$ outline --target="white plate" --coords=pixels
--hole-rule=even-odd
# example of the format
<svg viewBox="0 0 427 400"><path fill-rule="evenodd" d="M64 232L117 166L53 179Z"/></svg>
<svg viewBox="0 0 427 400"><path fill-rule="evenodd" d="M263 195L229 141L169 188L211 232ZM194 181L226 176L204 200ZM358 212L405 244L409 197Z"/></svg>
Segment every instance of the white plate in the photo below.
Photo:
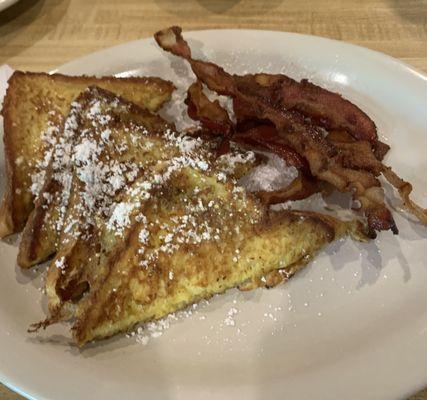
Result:
<svg viewBox="0 0 427 400"><path fill-rule="evenodd" d="M2 11L6 9L14 4L20 0L0 0L0 11Z"/></svg>
<svg viewBox="0 0 427 400"><path fill-rule="evenodd" d="M67 335L66 326L53 327L39 339L26 333L28 324L44 316L42 296L35 283L15 266L16 245L1 243L0 248L1 277L0 284L0 380L26 396L39 399L74 399L78 398L123 399L218 399L231 398L254 399L391 399L406 396L427 384L427 309L426 305L427 265L426 259L427 229L395 212L400 234L397 238L388 232L380 234L377 241L364 245L347 242L333 245L287 284L271 290L259 290L249 293L231 292L214 300L191 317L173 324L169 330L145 346L136 343L134 338L117 337L81 351L69 346L61 335ZM368 112L377 123L380 134L393 146L386 160L404 177L414 183L416 200L426 203L427 182L425 150L427 146L427 80L424 75L385 55L343 43L314 37L286 33L259 31L222 30L187 33L196 56L204 55L235 72L260 71L285 72L298 78L305 77L341 92ZM188 71L181 60L167 55L149 39L126 44L90 55L61 67L58 71L71 74L146 74L174 78L173 67L181 77ZM223 325L230 307L238 309L235 326Z"/></svg>

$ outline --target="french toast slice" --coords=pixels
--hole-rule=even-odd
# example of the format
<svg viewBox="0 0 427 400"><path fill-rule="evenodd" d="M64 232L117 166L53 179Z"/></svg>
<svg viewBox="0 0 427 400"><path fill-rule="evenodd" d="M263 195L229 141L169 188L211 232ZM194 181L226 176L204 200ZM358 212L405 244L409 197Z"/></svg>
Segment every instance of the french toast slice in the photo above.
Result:
<svg viewBox="0 0 427 400"><path fill-rule="evenodd" d="M110 231L124 219L129 225L138 219L138 209L143 201L151 196L150 190L162 190L163 183L156 181L167 168L178 168L187 162L200 162L202 167L208 164L202 159L185 159L184 154L189 151L202 151L206 159L213 157L212 142L204 142L199 138L179 136L162 119L99 88L90 87L76 99L65 122L62 140L55 148L51 163L50 179L45 186L48 191L55 187L55 192L42 192L24 230L22 244L39 249L56 236L56 246L59 250L48 271L46 286L51 314L63 318L73 306L72 302L82 294L97 276L92 269L101 252L104 257L120 240L121 235L112 235ZM252 152L234 151L228 156L215 160L221 180L228 176L235 180L247 173L259 160ZM232 165L227 161L227 157L232 157ZM111 181L120 183L112 187ZM82 154L84 148L89 150Z"/></svg>
<svg viewBox="0 0 427 400"><path fill-rule="evenodd" d="M158 116L133 104L118 100L114 95L96 87L89 87L71 104L71 108L53 150L44 185L24 228L18 254L18 264L22 267L26 268L39 263L51 256L76 230L83 229L82 223L77 222L83 217L81 191L84 184L93 186L96 193L86 195L85 201L95 201L93 197L100 196L106 191L110 191L104 200L118 194L123 187L131 183L143 170L145 164L158 161L139 143L143 135L163 132L167 127L166 122ZM92 207L108 207L107 204L93 204ZM75 164L80 178L73 174ZM66 220L72 220L74 224L63 225ZM90 164L95 157L98 165ZM85 183L81 179L89 180Z"/></svg>
<svg viewBox="0 0 427 400"><path fill-rule="evenodd" d="M61 239L58 253L50 265L46 285L51 316L38 327L74 317L73 335L79 345L126 331L138 323L162 317L199 300L252 281L260 282L273 271L284 269L291 273L329 242L348 233L363 239L362 226L357 222L345 222L313 213L292 211L272 213L255 198L237 185L237 181L255 162L252 152L236 151L216 159L210 142L177 134L165 123L162 130L147 130L144 119L138 118L138 109L99 89L91 88L80 96L74 117L72 112L68 118L79 121L72 127L74 142L68 148L71 165L66 174L72 182L69 189L70 195L63 218ZM126 180L126 171L121 168L124 176L121 190L94 190L112 180L108 174L100 176L100 181L87 180L87 172L98 165L104 165L109 159L125 165L128 159L120 152L121 144L114 139L133 135L133 144L143 154L133 179ZM89 147L88 138L99 145L106 127L103 123L108 115L116 121L105 145L108 151L93 149L83 162L77 155L82 144ZM99 114L95 119L86 111L94 106L94 98L98 103Z"/></svg>
<svg viewBox="0 0 427 400"><path fill-rule="evenodd" d="M243 190L236 190L235 184L219 182L214 174L197 171L192 168L186 168L173 175L163 193L149 199L141 211L143 218L132 226L123 241L113 248L106 257L100 257L97 267L97 279L91 283L89 294L79 302L74 313L76 321L72 329L75 341L80 346L92 340L105 338L132 328L135 324L161 318L198 301L222 293L228 289L255 281L262 282L268 274L279 269L293 273L298 265L305 265L314 254L327 244L353 230L360 232L360 226L354 228L354 223L345 223L332 218L313 213L289 211L271 214ZM201 189L202 195L194 196L195 187Z"/></svg>
<svg viewBox="0 0 427 400"><path fill-rule="evenodd" d="M174 87L172 83L156 78L131 77L127 78L103 77L76 77L57 74L35 73L16 71L9 80L8 87L3 106L6 174L6 191L0 209L0 238L22 230L33 207L34 200L43 185L46 168L49 162L51 149L64 118L68 113L71 101L83 90L92 84L113 92L151 111L155 111L170 99Z"/></svg>

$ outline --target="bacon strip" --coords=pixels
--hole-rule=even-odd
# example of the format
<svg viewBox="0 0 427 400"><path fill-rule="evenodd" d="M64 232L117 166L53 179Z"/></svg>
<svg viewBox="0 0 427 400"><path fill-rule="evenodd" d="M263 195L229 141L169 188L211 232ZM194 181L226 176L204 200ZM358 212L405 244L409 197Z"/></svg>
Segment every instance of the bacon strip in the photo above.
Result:
<svg viewBox="0 0 427 400"><path fill-rule="evenodd" d="M308 163L300 154L296 152L279 136L275 127L270 125L260 125L243 132L238 132L233 136L232 140L238 143L249 145L255 148L272 152L282 158L288 166L293 166L305 173L310 174Z"/></svg>
<svg viewBox="0 0 427 400"><path fill-rule="evenodd" d="M347 132L356 139L367 141L371 144L373 152L377 159L382 160L389 149L388 145L379 141L375 124L361 109L338 94L329 91L305 80L298 82L285 75L278 75L259 73L240 76L234 75L238 89L243 93L260 98L275 108L296 111L327 130L342 130ZM238 121L242 122L241 110L237 108L236 113Z"/></svg>
<svg viewBox="0 0 427 400"><path fill-rule="evenodd" d="M205 127L214 133L221 134L224 136L230 136L234 129L233 124L226 110L222 108L218 100L210 101L203 91L202 82L197 81L188 88L187 97L185 101L188 107L188 113L191 118L195 120L199 120L202 124Z"/></svg>
<svg viewBox="0 0 427 400"><path fill-rule="evenodd" d="M326 139L321 131L304 119L301 113L287 110L277 110L266 99L260 100L259 95L249 95L240 91L235 78L213 63L192 59L190 49L181 35L181 28L173 27L156 33L155 37L160 46L178 56L183 57L189 62L196 76L212 90L222 94L231 96L235 104L248 115L260 121L269 121L274 125L280 138L291 148L307 161L312 175L335 186L340 191L352 193L354 199L359 201L372 231L390 229L397 234L397 229L391 214L384 203L384 193L379 182L375 177L380 172L385 173L386 169L381 163L377 164L367 165L373 157L367 156L365 161L358 162L349 149L345 144L337 145ZM425 216L425 210L415 207L413 203L408 200L408 186L404 185L405 190L400 188L399 192L408 208L423 221L421 217ZM365 156L373 151L366 148L358 150L364 152Z"/></svg>
<svg viewBox="0 0 427 400"><path fill-rule="evenodd" d="M411 200L409 196L413 189L411 184L405 181L395 174L390 167L384 166L383 167L382 173L389 183L397 189L399 194L403 201L405 208L414 215L425 225L427 225L427 210L421 207Z"/></svg>
<svg viewBox="0 0 427 400"><path fill-rule="evenodd" d="M308 173L308 165L307 161L291 148L278 136L277 131L273 125L259 125L246 131L233 134L234 130L233 122L230 119L226 110L222 108L218 101L210 101L204 92L200 81L196 81L189 88L187 92L186 104L188 105L188 113L191 118L200 122L207 131L214 135L222 135L226 137L231 136L231 140L235 142L275 153L285 161L288 166L293 166Z"/></svg>
<svg viewBox="0 0 427 400"><path fill-rule="evenodd" d="M354 139L370 143L371 148L376 158L381 161L389 149L388 145L378 140L375 124L364 112L347 100L343 99L339 94L328 91L305 80L298 82L284 75L276 75L260 73L258 74L240 76L234 75L238 90L243 93L257 98L279 110L287 110L297 112L317 125L329 130L339 130L349 133ZM234 109L239 126L251 122L252 117L245 108L238 101L234 101Z"/></svg>
<svg viewBox="0 0 427 400"><path fill-rule="evenodd" d="M243 93L261 96L268 99L271 105L278 108L297 111L310 118L317 124L329 130L345 130L358 140L364 140L374 144L378 139L376 126L372 120L358 107L349 101L343 98L340 94L331 92L304 79L299 82L285 75L276 75L261 73L253 75L234 76L239 90Z"/></svg>
<svg viewBox="0 0 427 400"><path fill-rule="evenodd" d="M345 131L331 131L326 138L339 150L339 154L337 156L340 165L347 168L367 170L376 176L380 176L382 169L382 164L378 162L378 160L372 151L371 145L368 141L362 140L357 141Z"/></svg>
<svg viewBox="0 0 427 400"><path fill-rule="evenodd" d="M269 205L282 203L287 201L296 200L302 200L307 198L315 193L322 191L322 186L319 182L314 179L310 179L305 175L300 173L288 186L282 189L277 190L273 191L259 191L255 193L261 200L265 204Z"/></svg>
<svg viewBox="0 0 427 400"><path fill-rule="evenodd" d="M288 166L293 166L300 170L300 175L286 188L280 190L267 192L261 191L256 193L259 198L266 204L275 204L291 200L300 200L308 197L314 193L320 190L319 185L311 175L309 171L307 161L282 141L273 125L259 125L245 131L234 134L230 139L234 142L255 148L269 151L277 155L283 159ZM188 106L188 114L192 119L200 121L210 135L216 135L221 134L227 137L234 129L233 124L228 115L225 109L222 108L218 101L210 101L204 92L201 82L197 81L188 88L186 102ZM220 154L226 153L228 149L224 149L224 140L219 149Z"/></svg>

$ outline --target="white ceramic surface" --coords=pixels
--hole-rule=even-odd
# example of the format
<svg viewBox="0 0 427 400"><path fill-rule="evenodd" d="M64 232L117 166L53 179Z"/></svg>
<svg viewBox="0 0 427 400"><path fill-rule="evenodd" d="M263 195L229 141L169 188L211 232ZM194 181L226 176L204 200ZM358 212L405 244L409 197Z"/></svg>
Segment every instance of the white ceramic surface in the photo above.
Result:
<svg viewBox="0 0 427 400"><path fill-rule="evenodd" d="M0 0L0 12L4 10L14 4L20 0Z"/></svg>
<svg viewBox="0 0 427 400"><path fill-rule="evenodd" d="M332 245L311 264L288 283L274 289L242 293L232 291L215 299L190 317L175 323L160 337L143 346L131 338L120 336L80 351L66 343L67 329L63 326L54 327L37 337L26 333L27 325L44 317L45 307L35 274L23 273L15 266L16 244L0 243L0 381L33 399L191 399L195 398L216 399L391 399L404 397L427 384L427 263L426 259L427 229L397 210L395 216L401 234L381 233L376 241L368 244L353 243L349 240ZM427 77L401 62L376 52L343 43L320 38L279 32L232 30L187 32L196 57L205 56L232 72L266 71L287 73L297 78L306 77L325 86L339 91L364 109L376 121L381 136L393 147L386 159L403 177L414 183L416 200L427 205L426 149L427 145ZM157 75L187 83L188 69L182 61L165 54L149 39L110 48L64 65L58 71L71 74ZM236 308L235 327L223 323L231 307ZM391 203L399 205L395 197Z"/></svg>

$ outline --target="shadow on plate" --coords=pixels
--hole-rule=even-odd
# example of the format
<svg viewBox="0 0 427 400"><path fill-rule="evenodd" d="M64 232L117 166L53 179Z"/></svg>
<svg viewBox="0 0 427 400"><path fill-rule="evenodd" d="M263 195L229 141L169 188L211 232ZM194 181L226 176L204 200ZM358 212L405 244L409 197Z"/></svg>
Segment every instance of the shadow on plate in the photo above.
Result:
<svg viewBox="0 0 427 400"><path fill-rule="evenodd" d="M38 283L36 280L41 278L42 275L46 270L50 262L48 261L44 263L27 269L22 268L15 262L15 269L16 281L21 284L36 283L35 287L39 287Z"/></svg>

